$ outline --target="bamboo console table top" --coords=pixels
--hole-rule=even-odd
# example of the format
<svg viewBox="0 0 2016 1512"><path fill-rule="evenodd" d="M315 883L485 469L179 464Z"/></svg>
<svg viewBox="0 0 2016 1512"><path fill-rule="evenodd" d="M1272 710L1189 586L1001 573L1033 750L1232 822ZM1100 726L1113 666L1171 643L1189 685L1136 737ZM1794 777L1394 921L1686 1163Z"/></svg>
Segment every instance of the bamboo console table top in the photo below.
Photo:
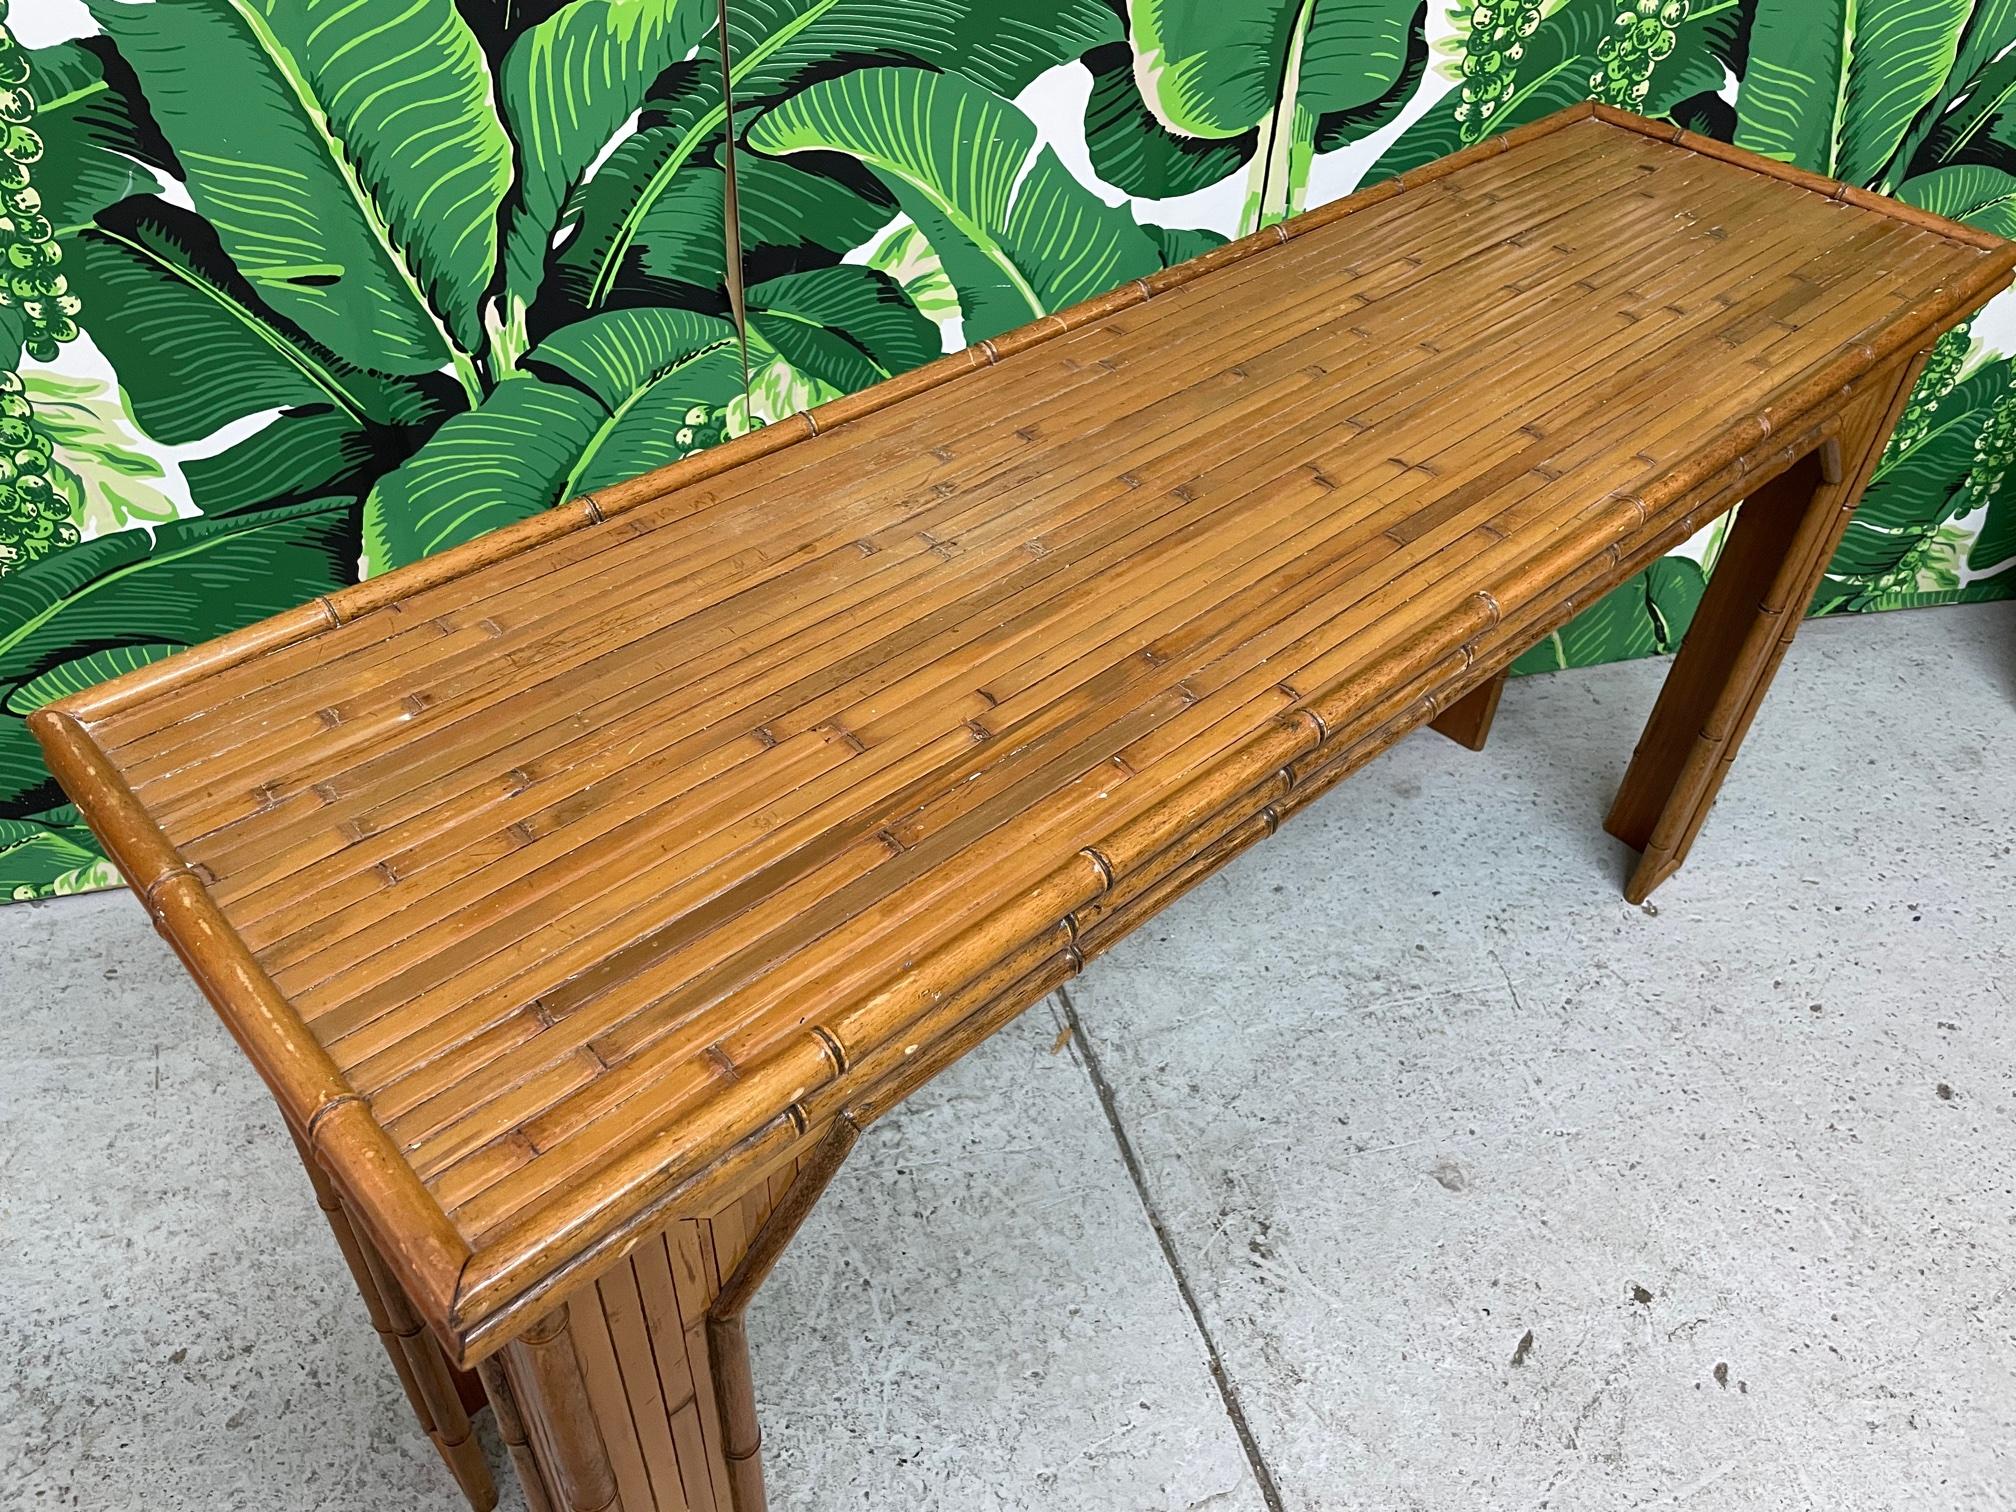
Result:
<svg viewBox="0 0 2016 1512"><path fill-rule="evenodd" d="M1080 961L1762 480L1830 447L1844 413L2011 276L2009 244L1708 142L1581 107L879 387L51 706L34 720L57 771L455 1358L483 1356L665 1218L764 1179L845 1113L870 1117L1077 968Z"/></svg>

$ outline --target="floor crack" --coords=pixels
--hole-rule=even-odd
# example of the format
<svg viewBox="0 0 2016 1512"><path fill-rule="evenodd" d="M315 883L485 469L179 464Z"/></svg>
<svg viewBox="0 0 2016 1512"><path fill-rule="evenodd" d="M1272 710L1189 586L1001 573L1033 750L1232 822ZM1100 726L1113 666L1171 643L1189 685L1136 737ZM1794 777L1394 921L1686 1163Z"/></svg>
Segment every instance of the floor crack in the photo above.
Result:
<svg viewBox="0 0 2016 1512"><path fill-rule="evenodd" d="M1060 985L1055 992L1076 1047L1117 1146L1122 1162L1194 1327L1204 1346L1211 1377L1269 1512L1285 1512L1285 1505L1239 1400L1239 1396L1168 1231L1153 1202L1138 1156L1120 1118L1114 1094L1068 990Z"/></svg>

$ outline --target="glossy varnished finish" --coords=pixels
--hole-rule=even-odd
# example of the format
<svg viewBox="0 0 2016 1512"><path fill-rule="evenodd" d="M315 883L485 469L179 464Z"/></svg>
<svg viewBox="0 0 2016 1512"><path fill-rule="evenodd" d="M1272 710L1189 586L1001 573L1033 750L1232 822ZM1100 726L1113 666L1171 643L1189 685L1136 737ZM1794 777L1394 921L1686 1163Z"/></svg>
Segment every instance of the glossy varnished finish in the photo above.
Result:
<svg viewBox="0 0 2016 1512"><path fill-rule="evenodd" d="M56 770L243 1042L344 1201L458 1363L514 1344L506 1384L524 1398L571 1390L549 1321L681 1221L719 1210L890 1103L1387 743L1428 720L1481 742L1499 673L1519 651L1751 490L1775 501L1731 541L1735 567L1611 818L1658 877L1685 852L1894 413L1921 351L2010 277L2007 243L1631 118L1579 108L784 425L68 700L34 719Z"/></svg>

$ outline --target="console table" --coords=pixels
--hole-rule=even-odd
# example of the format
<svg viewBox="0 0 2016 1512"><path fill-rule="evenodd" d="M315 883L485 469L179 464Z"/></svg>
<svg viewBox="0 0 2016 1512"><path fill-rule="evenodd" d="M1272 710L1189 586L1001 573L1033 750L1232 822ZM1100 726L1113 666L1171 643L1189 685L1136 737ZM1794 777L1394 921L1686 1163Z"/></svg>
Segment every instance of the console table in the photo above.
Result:
<svg viewBox="0 0 2016 1512"><path fill-rule="evenodd" d="M863 1127L1189 887L1421 723L1481 744L1505 667L1522 650L1741 499L1747 499L1606 823L1642 855L1626 891L1639 900L1685 857L1931 343L2010 279L2016 247L1917 210L1627 114L1583 105L684 462L51 704L31 719L51 765L276 1097L418 1417L479 1507L495 1497L468 1415L491 1405L534 1509L753 1512L763 1501L743 1310Z"/></svg>

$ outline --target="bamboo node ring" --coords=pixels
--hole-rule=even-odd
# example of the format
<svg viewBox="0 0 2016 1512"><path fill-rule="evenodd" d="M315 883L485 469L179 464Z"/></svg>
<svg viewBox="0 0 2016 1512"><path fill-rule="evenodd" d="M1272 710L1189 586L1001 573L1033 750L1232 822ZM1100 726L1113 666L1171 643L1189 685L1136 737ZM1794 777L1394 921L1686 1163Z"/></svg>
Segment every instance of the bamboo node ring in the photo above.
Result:
<svg viewBox="0 0 2016 1512"><path fill-rule="evenodd" d="M335 1110L347 1104L363 1104L365 1099L354 1090L345 1092L329 1099L316 1108L309 1117L303 1131L303 1137L311 1147L315 1146L317 1132L324 1119Z"/></svg>
<svg viewBox="0 0 2016 1512"><path fill-rule="evenodd" d="M835 1068L837 1074L845 1074L849 1068L849 1060L845 1048L836 1036L822 1025L814 1024L809 1027L812 1034L818 1041Z"/></svg>
<svg viewBox="0 0 2016 1512"><path fill-rule="evenodd" d="M1096 847L1086 846L1081 848L1080 853L1090 861L1102 878L1101 893L1111 889L1115 881L1115 872L1109 860Z"/></svg>
<svg viewBox="0 0 2016 1512"><path fill-rule="evenodd" d="M143 894L143 903L152 913L156 906L156 895L167 883L185 876L201 885L202 880L191 866L185 863L178 863L169 867L147 884Z"/></svg>

